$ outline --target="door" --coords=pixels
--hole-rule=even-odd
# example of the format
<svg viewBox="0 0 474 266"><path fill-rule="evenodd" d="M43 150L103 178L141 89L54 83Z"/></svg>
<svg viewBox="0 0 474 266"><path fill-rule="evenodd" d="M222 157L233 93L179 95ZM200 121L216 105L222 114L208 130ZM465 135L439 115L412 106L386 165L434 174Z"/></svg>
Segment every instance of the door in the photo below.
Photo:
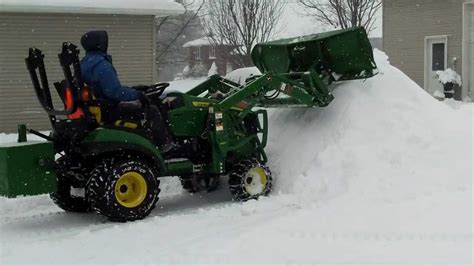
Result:
<svg viewBox="0 0 474 266"><path fill-rule="evenodd" d="M443 91L443 87L441 83L440 83L436 74L437 71L442 71L446 69L447 59L447 37L426 37L425 54L425 90L430 94L435 96L442 95Z"/></svg>

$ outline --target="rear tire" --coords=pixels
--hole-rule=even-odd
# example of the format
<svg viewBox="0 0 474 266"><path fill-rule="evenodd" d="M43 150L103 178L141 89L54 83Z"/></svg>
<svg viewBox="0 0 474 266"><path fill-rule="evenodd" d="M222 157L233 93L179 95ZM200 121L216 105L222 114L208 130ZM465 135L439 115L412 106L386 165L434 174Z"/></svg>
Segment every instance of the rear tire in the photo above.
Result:
<svg viewBox="0 0 474 266"><path fill-rule="evenodd" d="M157 170L139 158L135 157L129 158L114 158L104 159L92 172L91 177L86 186L86 194L91 206L92 210L106 217L112 221L123 222L139 220L144 218L149 215L157 203L160 190Z"/></svg>
<svg viewBox="0 0 474 266"><path fill-rule="evenodd" d="M256 159L251 159L242 161L235 166L231 171L229 175L229 184L231 193L235 201L246 201L268 195L271 191L273 182L272 174L269 168Z"/></svg>
<svg viewBox="0 0 474 266"><path fill-rule="evenodd" d="M182 184L183 189L190 193L197 193L202 191L211 192L217 190L220 186L220 175L192 174L180 176L181 186Z"/></svg>

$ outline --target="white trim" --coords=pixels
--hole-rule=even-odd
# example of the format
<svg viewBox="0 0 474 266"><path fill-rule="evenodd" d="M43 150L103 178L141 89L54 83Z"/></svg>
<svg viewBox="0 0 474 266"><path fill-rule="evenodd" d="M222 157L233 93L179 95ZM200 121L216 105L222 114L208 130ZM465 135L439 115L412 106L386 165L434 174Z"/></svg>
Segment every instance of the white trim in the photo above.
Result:
<svg viewBox="0 0 474 266"><path fill-rule="evenodd" d="M209 47L209 59L216 59L216 47L212 45L210 46Z"/></svg>
<svg viewBox="0 0 474 266"><path fill-rule="evenodd" d="M152 29L152 43L152 72L153 70L152 77L153 81L151 82L155 83L159 82L158 79L158 67L156 59L157 53L157 42L158 36L156 18L153 18Z"/></svg>
<svg viewBox="0 0 474 266"><path fill-rule="evenodd" d="M462 100L467 96L473 97L472 92L469 88L471 87L470 80L469 71L474 71L474 69L469 69L468 64L469 59L468 57L469 53L474 51L468 51L469 42L470 34L468 30L467 15L467 5L474 5L474 1L469 2L465 2L463 5L462 20L463 25L462 42L462 76L463 80L462 91ZM474 68L474 62L471 62L471 67Z"/></svg>
<svg viewBox="0 0 474 266"><path fill-rule="evenodd" d="M195 50L195 60L202 60L201 47L196 47Z"/></svg>
<svg viewBox="0 0 474 266"><path fill-rule="evenodd" d="M447 66L448 54L448 35L435 35L433 36L425 36L424 47L424 88L427 92L428 90L428 69L430 68L427 68L428 64L427 63L430 55L428 55L428 41L434 39L444 39L445 41L445 53L444 68L445 70Z"/></svg>

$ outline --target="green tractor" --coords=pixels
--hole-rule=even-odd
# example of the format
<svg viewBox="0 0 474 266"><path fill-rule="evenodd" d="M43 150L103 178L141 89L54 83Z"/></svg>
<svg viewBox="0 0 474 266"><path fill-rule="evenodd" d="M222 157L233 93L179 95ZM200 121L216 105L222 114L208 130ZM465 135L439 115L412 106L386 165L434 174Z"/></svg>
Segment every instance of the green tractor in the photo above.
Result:
<svg viewBox="0 0 474 266"><path fill-rule="evenodd" d="M165 117L177 147L165 154L152 141L147 119L140 121L103 121L103 115L108 103L94 99L90 89L82 82L79 61L79 50L72 43L64 43L59 58L65 77L63 81L53 84L64 105L58 109L54 107L45 68L43 52L34 48L30 49L26 62L39 101L50 118L52 130L51 134L46 135L20 124L18 143L0 145L0 195L11 197L49 193L55 204L66 211L75 212L96 212L113 221L125 222L141 219L150 214L158 200L160 189L160 177L175 176L180 178L183 188L189 192L212 191L218 188L221 176L228 176L230 191L235 201L246 201L267 195L272 189L273 176L268 166L265 151L268 133L268 118L265 108L310 107L325 107L334 99L328 86L336 81L370 78L377 73L370 43L363 28L354 28L291 39L281 40L256 45L252 52L253 61L263 74L249 78L244 86L218 76L213 76L185 93L175 92L164 93L169 84L142 88ZM26 141L27 132L45 138L45 142Z"/></svg>

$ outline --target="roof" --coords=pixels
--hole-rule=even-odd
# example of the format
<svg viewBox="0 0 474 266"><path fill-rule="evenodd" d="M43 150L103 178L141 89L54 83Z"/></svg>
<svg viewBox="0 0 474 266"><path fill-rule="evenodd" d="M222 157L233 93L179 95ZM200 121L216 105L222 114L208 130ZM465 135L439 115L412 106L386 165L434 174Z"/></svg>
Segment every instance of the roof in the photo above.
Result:
<svg viewBox="0 0 474 266"><path fill-rule="evenodd" d="M45 13L63 13L96 14L108 14L143 15L153 15L157 16L176 15L184 13L184 9L182 5L172 0L135 0L131 1L103 0L98 1L96 0L0 0L0 12L22 12Z"/></svg>
<svg viewBox="0 0 474 266"><path fill-rule="evenodd" d="M182 46L185 48L192 47L194 47L211 46L212 42L212 39L209 37L203 37L186 43Z"/></svg>
<svg viewBox="0 0 474 266"><path fill-rule="evenodd" d="M191 41L188 42L183 45L184 48L195 47L210 46L214 46L214 41L209 37L201 37L201 38ZM224 40L222 43L218 44L218 46L233 46L229 44Z"/></svg>

